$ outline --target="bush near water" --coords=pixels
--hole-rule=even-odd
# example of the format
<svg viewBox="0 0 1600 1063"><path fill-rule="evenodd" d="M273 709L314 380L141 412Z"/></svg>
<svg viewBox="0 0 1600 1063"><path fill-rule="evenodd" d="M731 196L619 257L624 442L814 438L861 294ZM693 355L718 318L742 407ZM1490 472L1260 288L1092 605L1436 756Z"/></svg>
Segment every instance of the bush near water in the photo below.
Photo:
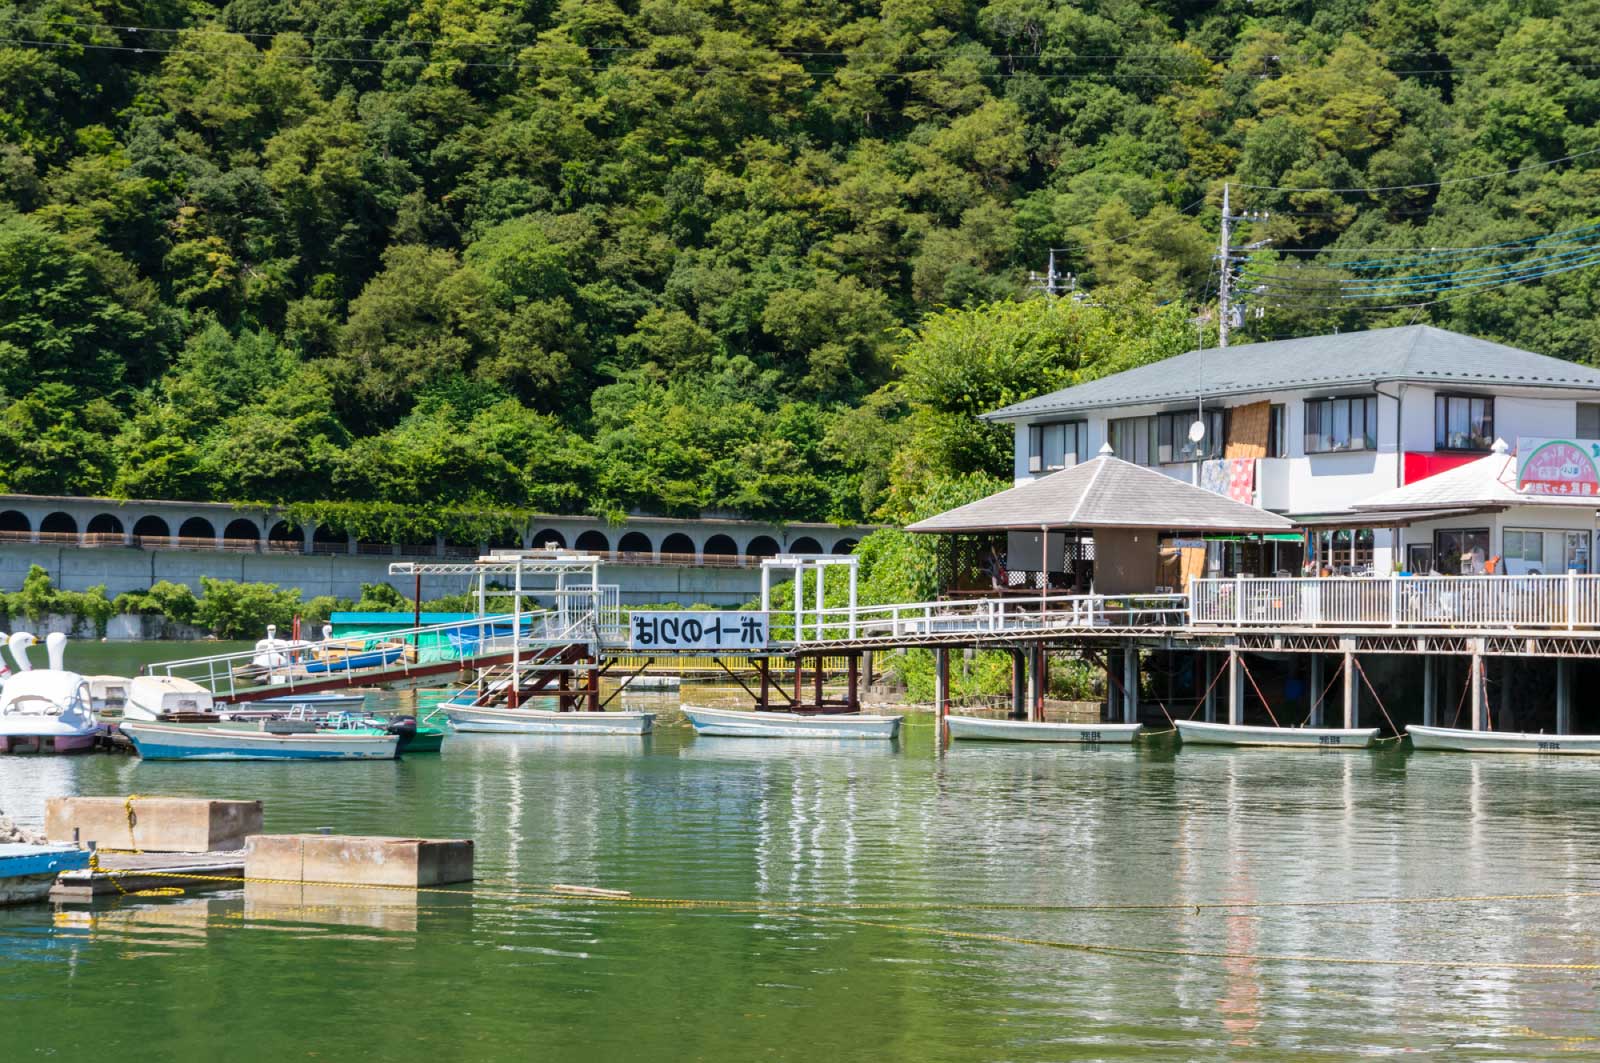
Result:
<svg viewBox="0 0 1600 1063"><path fill-rule="evenodd" d="M0 491L284 503L323 523L476 536L535 510L692 514L709 509L777 520L902 518L937 475L1008 474L1006 433L970 420L974 411L1181 350L1201 339L1189 319L1211 284L1221 181L1300 188L1245 191L1235 208L1274 212L1248 235L1275 240L1260 261L1296 257L1276 248L1469 247L1573 228L1595 220L1593 159L1522 170L1598 147L1597 3L1161 3L729 4L570 2L530 5L243 0L214 5L83 2L22 5L0 50ZM1600 339L1600 287L1581 269L1412 310L1372 312L1292 300L1245 324L1245 335L1305 334L1422 320L1586 362ZM1091 299L1019 302L1050 248Z"/></svg>

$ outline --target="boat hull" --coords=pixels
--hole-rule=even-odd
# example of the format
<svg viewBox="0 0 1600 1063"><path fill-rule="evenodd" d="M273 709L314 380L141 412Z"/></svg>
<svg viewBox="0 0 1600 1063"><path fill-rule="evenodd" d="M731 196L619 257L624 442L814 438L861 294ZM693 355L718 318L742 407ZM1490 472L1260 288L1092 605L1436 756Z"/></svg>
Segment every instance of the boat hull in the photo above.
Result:
<svg viewBox="0 0 1600 1063"><path fill-rule="evenodd" d="M1600 735L1557 735L1510 732L1477 731L1408 725L1406 729L1414 749L1436 751L1557 755L1583 755L1600 756Z"/></svg>
<svg viewBox="0 0 1600 1063"><path fill-rule="evenodd" d="M456 731L474 733L617 735L642 735L651 732L655 717L653 713L624 711L612 712L558 712L546 710L491 708L452 704L447 702L439 706Z"/></svg>
<svg viewBox="0 0 1600 1063"><path fill-rule="evenodd" d="M18 734L0 735L0 754L18 755L27 754L72 754L92 751L95 747L99 731L87 734Z"/></svg>
<svg viewBox="0 0 1600 1063"><path fill-rule="evenodd" d="M1234 746L1260 746L1317 749L1360 749L1369 747L1378 736L1378 728L1303 728L1247 726L1179 720L1175 724L1183 744Z"/></svg>
<svg viewBox="0 0 1600 1063"><path fill-rule="evenodd" d="M397 758L399 735L389 734L325 731L289 734L273 734L258 730L207 724L172 724L126 721L119 728L133 743L140 756L148 760L235 760L268 761L325 760L391 760Z"/></svg>
<svg viewBox="0 0 1600 1063"><path fill-rule="evenodd" d="M975 740L1092 744L1131 744L1142 728L1141 724L1125 724L1105 723L1085 724L951 716L946 718L952 739Z"/></svg>
<svg viewBox="0 0 1600 1063"><path fill-rule="evenodd" d="M896 738L903 717L850 714L826 714L808 715L778 712L760 712L714 709L683 704L681 708L699 735L737 737L888 740Z"/></svg>

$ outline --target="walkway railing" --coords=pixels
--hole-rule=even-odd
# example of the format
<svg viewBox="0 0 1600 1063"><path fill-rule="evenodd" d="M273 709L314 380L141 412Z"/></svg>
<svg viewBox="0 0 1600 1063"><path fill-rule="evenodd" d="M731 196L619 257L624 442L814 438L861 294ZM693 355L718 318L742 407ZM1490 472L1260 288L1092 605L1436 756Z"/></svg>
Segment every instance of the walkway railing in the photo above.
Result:
<svg viewBox="0 0 1600 1063"><path fill-rule="evenodd" d="M910 641L960 635L995 636L1077 628L1183 628L1187 622L1188 598L1182 594L1156 594L1148 595L1050 595L991 598L875 606L804 608L796 612L775 612L771 618L772 638L779 643L796 642L803 645L839 640L886 639Z"/></svg>
<svg viewBox="0 0 1600 1063"><path fill-rule="evenodd" d="M1571 574L1526 576L1394 576L1386 578L1247 578L1194 580L1191 585L1191 618L1196 626L1255 627L1438 628L1500 630L1574 630L1600 627L1600 576Z"/></svg>

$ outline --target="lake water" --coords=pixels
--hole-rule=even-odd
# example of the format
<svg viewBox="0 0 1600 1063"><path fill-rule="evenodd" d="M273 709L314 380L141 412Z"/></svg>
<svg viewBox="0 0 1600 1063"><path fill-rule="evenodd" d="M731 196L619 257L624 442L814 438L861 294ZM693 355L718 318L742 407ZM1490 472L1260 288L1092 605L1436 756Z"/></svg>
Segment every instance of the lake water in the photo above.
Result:
<svg viewBox="0 0 1600 1063"><path fill-rule="evenodd" d="M262 798L267 828L476 838L479 883L467 893L281 895L257 887L80 908L0 908L0 1057L153 1060L793 1060L1336 1059L1414 1051L1428 1057L1518 1060L1600 1055L1597 989L1599 957L1597 879L1600 763L1440 754L1234 751L1153 745L1132 751L961 744L936 754L930 717L917 715L894 746L696 738L664 701L658 731L648 739L452 736L442 754L380 764L146 764L128 756L0 760L0 809L37 823L47 795L130 793ZM719 906L611 905L539 897L551 882L625 889L642 896L735 902ZM74 667L98 669L124 648L75 647ZM1538 893L1559 897L1403 903Z"/></svg>

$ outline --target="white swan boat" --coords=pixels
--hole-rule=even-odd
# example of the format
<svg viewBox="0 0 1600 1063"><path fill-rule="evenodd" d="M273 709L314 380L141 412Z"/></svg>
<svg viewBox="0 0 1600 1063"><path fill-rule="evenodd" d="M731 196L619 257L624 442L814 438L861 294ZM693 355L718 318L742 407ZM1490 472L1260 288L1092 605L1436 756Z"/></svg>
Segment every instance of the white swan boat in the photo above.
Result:
<svg viewBox="0 0 1600 1063"><path fill-rule="evenodd" d="M271 722L173 723L125 719L119 730L130 739L144 760L246 760L269 761L310 760L391 760L397 757L401 735L376 728L354 729L312 729L282 733L269 729Z"/></svg>
<svg viewBox="0 0 1600 1063"><path fill-rule="evenodd" d="M1102 744L1130 744L1142 729L1142 724L1102 723L1086 724L956 716L946 717L951 739L1059 743Z"/></svg>
<svg viewBox="0 0 1600 1063"><path fill-rule="evenodd" d="M680 708L699 734L720 736L889 740L896 738L903 717L859 714L801 714L771 711L750 711L717 709L684 704Z"/></svg>
<svg viewBox="0 0 1600 1063"><path fill-rule="evenodd" d="M91 692L84 677L63 667L66 636L55 632L46 638L52 667L34 670L25 650L38 642L32 634L18 632L10 636L7 644L19 670L6 681L0 693L0 753L72 753L92 750L102 729L93 709Z"/></svg>
<svg viewBox="0 0 1600 1063"><path fill-rule="evenodd" d="M1250 726L1183 720L1176 720L1175 724L1183 744L1235 746L1259 746L1326 749L1332 748L1355 749L1369 747L1379 734L1379 728L1333 728Z"/></svg>
<svg viewBox="0 0 1600 1063"><path fill-rule="evenodd" d="M1441 751L1569 755L1600 755L1600 735L1541 734L1521 732L1502 732L1406 725L1414 749Z"/></svg>
<svg viewBox="0 0 1600 1063"><path fill-rule="evenodd" d="M449 701L440 704L439 708L458 732L532 734L619 735L643 735L652 731L655 714L635 711L596 712L578 711L561 712L528 708L480 707L465 703Z"/></svg>

